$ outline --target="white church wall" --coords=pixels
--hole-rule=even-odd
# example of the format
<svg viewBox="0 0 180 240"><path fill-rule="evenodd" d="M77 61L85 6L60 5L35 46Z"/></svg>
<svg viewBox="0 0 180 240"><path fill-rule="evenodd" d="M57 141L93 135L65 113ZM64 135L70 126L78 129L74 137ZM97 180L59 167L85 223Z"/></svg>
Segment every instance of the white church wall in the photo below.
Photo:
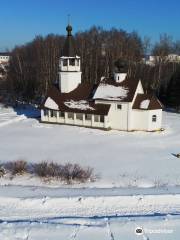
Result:
<svg viewBox="0 0 180 240"><path fill-rule="evenodd" d="M149 111L145 110L141 111L143 110L134 109L136 110L132 110L132 129L130 130L141 130L146 131L148 130L149 120Z"/></svg>
<svg viewBox="0 0 180 240"><path fill-rule="evenodd" d="M59 75L59 87L61 90L61 92L67 93L75 89L81 82L81 72L60 72Z"/></svg>
<svg viewBox="0 0 180 240"><path fill-rule="evenodd" d="M119 83L124 81L127 75L127 73L114 73L114 80Z"/></svg>
<svg viewBox="0 0 180 240"><path fill-rule="evenodd" d="M111 129L123 130L127 131L131 130L131 125L130 121L131 115L131 103L125 103L117 101L109 102L101 100L95 100L95 103L106 104L110 104L111 106L108 114L107 123L108 127L113 128ZM118 106L121 106L121 108L120 110Z"/></svg>
<svg viewBox="0 0 180 240"><path fill-rule="evenodd" d="M108 118L109 124L112 129L123 130L127 130L128 128L128 103L123 103L117 102L115 103L111 103L111 106L109 111Z"/></svg>
<svg viewBox="0 0 180 240"><path fill-rule="evenodd" d="M140 110L136 109L138 110L132 110L132 130L152 131L155 131L160 129L161 128L162 116L162 111L161 109L153 110ZM153 122L152 119L153 115L156 115L156 122Z"/></svg>
<svg viewBox="0 0 180 240"><path fill-rule="evenodd" d="M149 112L148 131L152 131L161 129L162 123L162 109L158 109L156 110L151 110L147 112ZM152 121L153 117L154 114L156 117L156 121Z"/></svg>

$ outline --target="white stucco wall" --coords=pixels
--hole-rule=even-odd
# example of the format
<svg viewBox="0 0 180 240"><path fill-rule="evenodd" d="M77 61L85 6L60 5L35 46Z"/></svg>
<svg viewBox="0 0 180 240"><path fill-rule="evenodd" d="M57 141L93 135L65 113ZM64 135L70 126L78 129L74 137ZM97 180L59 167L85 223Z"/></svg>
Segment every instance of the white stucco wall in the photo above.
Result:
<svg viewBox="0 0 180 240"><path fill-rule="evenodd" d="M97 100L94 102L104 104L110 104L111 106L108 115L107 120L110 128L112 129L123 130L127 131L128 129L128 117L129 103L125 103L116 101L109 101L109 102L101 100ZM118 110L117 105L121 105L121 109L119 109Z"/></svg>
<svg viewBox="0 0 180 240"><path fill-rule="evenodd" d="M8 63L10 59L10 56L0 56L0 63Z"/></svg>
<svg viewBox="0 0 180 240"><path fill-rule="evenodd" d="M109 112L108 117L110 124L110 125L112 129L123 130L128 130L128 103L120 103L116 102L118 103L112 103ZM118 110L117 105L121 105L121 109L119 109Z"/></svg>
<svg viewBox="0 0 180 240"><path fill-rule="evenodd" d="M59 75L59 87L61 90L61 92L67 93L75 89L81 82L81 72L60 72Z"/></svg>
<svg viewBox="0 0 180 240"><path fill-rule="evenodd" d="M132 110L132 130L136 130L151 131L159 130L161 128L162 120L162 111L161 109L155 110L138 110L134 109L136 110ZM157 116L157 121L155 122L152 121L152 116L155 115Z"/></svg>
<svg viewBox="0 0 180 240"><path fill-rule="evenodd" d="M149 117L148 121L149 119L148 124L148 131L152 131L160 129L162 126L162 109L157 109L159 110L149 110ZM152 122L152 116L155 115L157 116L157 120L156 122Z"/></svg>
<svg viewBox="0 0 180 240"><path fill-rule="evenodd" d="M119 83L125 80L125 79L127 75L127 73L114 73L114 80Z"/></svg>

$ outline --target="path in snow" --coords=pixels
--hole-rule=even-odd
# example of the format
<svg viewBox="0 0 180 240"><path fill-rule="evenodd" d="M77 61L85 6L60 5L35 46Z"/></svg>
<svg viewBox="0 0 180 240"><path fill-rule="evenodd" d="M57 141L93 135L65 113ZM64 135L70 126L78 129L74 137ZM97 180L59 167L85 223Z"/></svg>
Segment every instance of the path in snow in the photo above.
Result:
<svg viewBox="0 0 180 240"><path fill-rule="evenodd" d="M41 222L21 223L6 223L0 224L0 239L7 240L51 240L49 239L58 240L121 240L131 240L129 239L138 240L136 239L145 240L149 239L158 240L179 240L180 230L179 226L180 224L180 219L174 218L168 216L165 218L161 218L151 219L153 218L145 219L144 218L138 219L109 219L105 218L100 220L82 219L62 219L61 221L57 221L46 223ZM135 229L138 227L143 227L144 234L140 236L135 235Z"/></svg>
<svg viewBox="0 0 180 240"><path fill-rule="evenodd" d="M81 195L78 197L73 197L69 196L63 197L49 197L48 195L43 197L30 197L32 198L24 197L14 197L0 196L0 218L2 221L17 220L23 220L49 218L72 217L95 217L122 216L120 217L129 216L148 216L165 215L169 214L174 215L180 215L180 194L171 195L171 194L163 195L150 195L116 196L104 196L92 197L94 196L85 197Z"/></svg>

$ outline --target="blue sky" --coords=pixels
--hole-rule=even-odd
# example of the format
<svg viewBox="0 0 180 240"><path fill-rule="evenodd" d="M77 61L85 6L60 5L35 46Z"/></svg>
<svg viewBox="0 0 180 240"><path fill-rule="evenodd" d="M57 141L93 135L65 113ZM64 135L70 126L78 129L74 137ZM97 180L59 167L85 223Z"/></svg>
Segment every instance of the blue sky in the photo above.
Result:
<svg viewBox="0 0 180 240"><path fill-rule="evenodd" d="M87 29L94 25L102 26L106 29L113 27L121 28L130 31L136 30L141 36L150 36L153 42L158 39L160 33L167 33L172 36L174 40L180 39L180 0L0 0L0 52L7 48L11 49L16 45L22 44L32 40L37 35L46 35L50 33L59 34L65 34L65 28L67 24L67 15L71 13L71 20L74 32Z"/></svg>

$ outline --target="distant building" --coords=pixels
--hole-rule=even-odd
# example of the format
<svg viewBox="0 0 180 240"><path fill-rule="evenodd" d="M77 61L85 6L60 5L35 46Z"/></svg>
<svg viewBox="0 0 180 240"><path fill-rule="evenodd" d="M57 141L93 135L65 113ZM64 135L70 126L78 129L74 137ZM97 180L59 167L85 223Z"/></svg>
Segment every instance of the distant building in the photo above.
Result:
<svg viewBox="0 0 180 240"><path fill-rule="evenodd" d="M0 52L0 79L2 79L5 75L6 77L7 69L7 68L9 64L10 57L10 53L8 52Z"/></svg>
<svg viewBox="0 0 180 240"><path fill-rule="evenodd" d="M73 37L71 33L72 27L68 25L66 29L67 31L67 36L59 64L59 81L57 85L50 88L45 99L41 109L41 122L56 123L89 127L107 129L114 129L128 131L138 130L151 131L159 130L161 128L162 114L162 106L158 99L153 94L146 94L140 80L132 78L127 75L127 71L124 66L120 64L116 66L112 77L108 78L102 77L98 84L94 84L82 83L81 78L81 59L77 53Z"/></svg>
<svg viewBox="0 0 180 240"><path fill-rule="evenodd" d="M10 58L10 53L8 52L0 52L0 64L3 63L8 63Z"/></svg>
<svg viewBox="0 0 180 240"><path fill-rule="evenodd" d="M162 60L166 62L178 62L176 63L180 62L180 55L174 54L168 54L168 55L163 57L150 55L143 58L142 61L146 64L151 66L155 66L156 64Z"/></svg>

